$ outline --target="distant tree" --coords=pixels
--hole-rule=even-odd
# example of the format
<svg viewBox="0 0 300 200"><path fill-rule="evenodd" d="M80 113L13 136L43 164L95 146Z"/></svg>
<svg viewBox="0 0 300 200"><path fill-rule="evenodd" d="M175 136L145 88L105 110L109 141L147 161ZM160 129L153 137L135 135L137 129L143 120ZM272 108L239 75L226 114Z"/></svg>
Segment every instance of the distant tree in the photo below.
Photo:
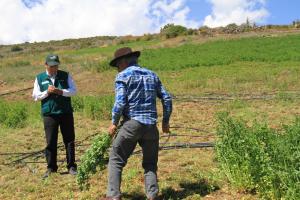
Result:
<svg viewBox="0 0 300 200"><path fill-rule="evenodd" d="M246 26L250 27L251 26L249 18L247 16L246 22Z"/></svg>
<svg viewBox="0 0 300 200"><path fill-rule="evenodd" d="M300 20L297 20L293 21L293 26L296 28L300 28Z"/></svg>
<svg viewBox="0 0 300 200"><path fill-rule="evenodd" d="M186 33L188 34L186 35L197 35L197 30L193 29L189 28L191 29L187 29Z"/></svg>
<svg viewBox="0 0 300 200"><path fill-rule="evenodd" d="M24 49L20 47L21 46L16 45L12 47L11 50L13 52L21 51Z"/></svg>
<svg viewBox="0 0 300 200"><path fill-rule="evenodd" d="M239 32L238 29L239 31L239 26L237 24L233 23L230 24L229 24L224 28L224 32L227 33L238 33Z"/></svg>
<svg viewBox="0 0 300 200"><path fill-rule="evenodd" d="M207 26L203 26L199 28L199 31L200 35L205 36L212 36L212 29Z"/></svg>
<svg viewBox="0 0 300 200"><path fill-rule="evenodd" d="M161 27L160 33L165 36L167 37L165 38L172 38L176 37L180 35L186 35L187 33L187 28L183 26L180 25L168 24L166 25L162 28Z"/></svg>

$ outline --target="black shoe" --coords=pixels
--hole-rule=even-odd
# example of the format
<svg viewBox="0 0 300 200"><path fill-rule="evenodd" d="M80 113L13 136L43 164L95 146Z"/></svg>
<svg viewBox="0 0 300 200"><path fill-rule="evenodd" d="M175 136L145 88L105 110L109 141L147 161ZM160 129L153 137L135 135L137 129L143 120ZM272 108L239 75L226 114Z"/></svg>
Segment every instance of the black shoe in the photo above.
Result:
<svg viewBox="0 0 300 200"><path fill-rule="evenodd" d="M69 174L73 175L77 175L77 169L74 167L70 167L69 171L68 169Z"/></svg>
<svg viewBox="0 0 300 200"><path fill-rule="evenodd" d="M43 180L49 177L52 173L56 173L58 171L51 169L47 169L47 170L43 176L42 177Z"/></svg>

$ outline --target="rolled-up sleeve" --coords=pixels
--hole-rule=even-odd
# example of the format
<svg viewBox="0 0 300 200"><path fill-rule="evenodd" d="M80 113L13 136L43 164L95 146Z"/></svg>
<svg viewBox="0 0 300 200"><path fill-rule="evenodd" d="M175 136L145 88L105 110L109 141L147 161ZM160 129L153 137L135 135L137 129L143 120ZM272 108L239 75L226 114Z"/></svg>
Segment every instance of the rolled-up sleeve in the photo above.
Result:
<svg viewBox="0 0 300 200"><path fill-rule="evenodd" d="M115 84L115 102L112 111L112 123L117 126L121 117L126 104L127 98L127 93L126 84L124 80L122 80L122 78L118 76L116 79Z"/></svg>

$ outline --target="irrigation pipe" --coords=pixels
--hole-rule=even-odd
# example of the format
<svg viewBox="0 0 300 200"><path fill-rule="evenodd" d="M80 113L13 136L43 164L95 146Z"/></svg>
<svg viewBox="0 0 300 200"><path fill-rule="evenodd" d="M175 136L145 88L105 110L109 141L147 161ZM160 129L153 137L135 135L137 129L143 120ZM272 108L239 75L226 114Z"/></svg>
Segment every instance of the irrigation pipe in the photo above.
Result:
<svg viewBox="0 0 300 200"><path fill-rule="evenodd" d="M159 150L181 149L190 148L198 148L213 147L215 143L211 142L193 143L168 143L170 138L173 137L179 137L183 136L195 138L205 137L209 137L210 136L196 135L180 134L176 134L168 133L170 134L166 134L159 136L162 138L167 137L165 141L160 144ZM21 158L19 157L18 159L14 160L8 164L4 165L9 165L19 163L44 163L46 162L36 161L25 161L26 159L31 158L35 160L36 160L41 157L44 150L40 150L38 151L22 153L9 153L11 152L5 153L1 153L0 155L6 155L4 156L11 155L15 155L22 156ZM100 133L95 133L77 142L76 141L76 146L88 146L88 144L81 144L84 143L82 142ZM141 153L141 150L137 150L132 154L137 154ZM59 143L58 148L59 149L63 147L64 147L64 145Z"/></svg>
<svg viewBox="0 0 300 200"><path fill-rule="evenodd" d="M186 149L203 148L212 148L215 146L213 142L201 142L199 143L167 143L166 142L167 146L161 146L159 147L159 151L172 150ZM23 161L20 163L25 164L32 164L37 163L35 164L47 163L44 161ZM137 150L131 155L137 155L142 153L142 150ZM65 162L65 158L64 160L60 160L56 161L59 163L63 163ZM80 160L76 160L76 162L80 162ZM6 165L11 165L9 164L3 164Z"/></svg>

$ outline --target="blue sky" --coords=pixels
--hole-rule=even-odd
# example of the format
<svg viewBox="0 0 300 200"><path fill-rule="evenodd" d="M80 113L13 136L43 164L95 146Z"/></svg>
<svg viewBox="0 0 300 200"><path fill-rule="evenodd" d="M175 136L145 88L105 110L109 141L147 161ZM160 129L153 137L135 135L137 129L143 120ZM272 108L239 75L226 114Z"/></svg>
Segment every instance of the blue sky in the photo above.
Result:
<svg viewBox="0 0 300 200"><path fill-rule="evenodd" d="M267 0L265 6L267 10L268 10L270 15L269 16L263 24L290 24L295 20L299 19L300 21L300 0ZM212 10L212 7L211 2L210 4L208 0L187 0L186 2L189 7L191 11L188 16L191 19L199 21L203 20L206 16L210 14Z"/></svg>
<svg viewBox="0 0 300 200"><path fill-rule="evenodd" d="M71 38L89 37L103 35L142 35L148 33L157 33L165 24L170 23L178 24L191 28L198 28L203 25L211 27L225 26L230 23L242 24L248 19L252 22L259 25L266 24L291 24L293 20L300 19L300 0L291 0L287 1L279 0L0 0L0 11L1 15L0 22L0 44L8 44L28 42L56 40Z"/></svg>
<svg viewBox="0 0 300 200"><path fill-rule="evenodd" d="M298 0L290 0L286 1L282 0L270 0L268 1L267 2L267 8L270 12L271 14L269 18L268 19L268 23L273 24L289 24L293 21L298 19L299 21L300 19L300 1Z"/></svg>

